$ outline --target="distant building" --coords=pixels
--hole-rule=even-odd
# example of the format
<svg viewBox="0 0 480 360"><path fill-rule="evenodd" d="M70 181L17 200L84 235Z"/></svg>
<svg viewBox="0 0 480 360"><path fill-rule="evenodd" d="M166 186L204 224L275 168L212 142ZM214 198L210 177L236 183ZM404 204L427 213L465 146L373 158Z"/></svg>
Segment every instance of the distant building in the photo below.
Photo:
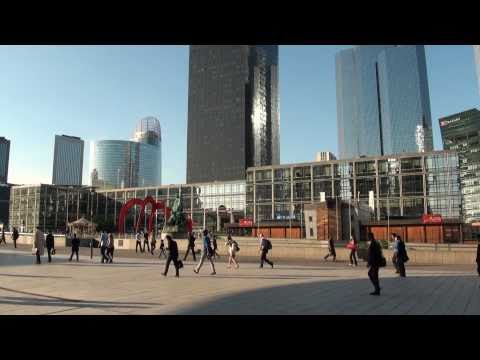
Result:
<svg viewBox="0 0 480 360"><path fill-rule="evenodd" d="M7 230L7 226L9 222L9 209L10 191L11 185L9 184L0 184L0 229L3 225L6 231Z"/></svg>
<svg viewBox="0 0 480 360"><path fill-rule="evenodd" d="M455 150L458 154L459 159L460 177L463 199L463 216L466 223L480 222L480 111L474 108L466 111L445 117L439 119L442 138L444 149L449 150Z"/></svg>
<svg viewBox="0 0 480 360"><path fill-rule="evenodd" d="M187 135L187 183L244 180L246 167L279 164L280 159L279 138L279 106L278 45L191 45L190 49L189 66L188 126Z"/></svg>
<svg viewBox="0 0 480 360"><path fill-rule="evenodd" d="M82 185L83 164L84 146L84 141L77 137L62 135L55 135L55 141L54 156L53 169L52 184L57 185Z"/></svg>
<svg viewBox="0 0 480 360"><path fill-rule="evenodd" d="M10 141L5 138L6 137L0 137L0 184L5 183L7 183L8 177L9 156L10 148Z"/></svg>
<svg viewBox="0 0 480 360"><path fill-rule="evenodd" d="M474 49L474 53L476 66L477 75L479 92L480 92L480 45L473 45Z"/></svg>
<svg viewBox="0 0 480 360"><path fill-rule="evenodd" d="M320 152L317 152L316 155L315 161L320 162L318 161L323 161L336 160L336 158L334 154L330 152L324 151Z"/></svg>
<svg viewBox="0 0 480 360"><path fill-rule="evenodd" d="M337 121L339 141L339 159L355 158L361 156L380 156L394 154L429 151L433 150L433 140L425 52L424 45L367 45L341 51L336 56L337 112Z"/></svg>
<svg viewBox="0 0 480 360"><path fill-rule="evenodd" d="M104 140L92 142L90 150L90 169L91 185L103 189L157 186L161 185L161 133L159 120L155 118L150 117L140 120L135 129L133 141L117 140Z"/></svg>

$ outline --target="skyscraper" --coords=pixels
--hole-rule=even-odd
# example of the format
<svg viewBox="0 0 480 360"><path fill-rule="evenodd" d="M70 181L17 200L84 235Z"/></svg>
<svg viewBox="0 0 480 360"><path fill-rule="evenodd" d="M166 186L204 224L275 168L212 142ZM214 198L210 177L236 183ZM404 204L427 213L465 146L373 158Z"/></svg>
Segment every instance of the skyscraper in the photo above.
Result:
<svg viewBox="0 0 480 360"><path fill-rule="evenodd" d="M246 167L276 164L280 162L279 135L278 49L277 45L198 45L190 47L187 152L187 183L235 180L244 179Z"/></svg>
<svg viewBox="0 0 480 360"><path fill-rule="evenodd" d="M161 185L161 132L159 120L153 117L147 117L139 121L134 132L133 141L117 140L104 140L92 142L90 152L90 167L91 185L100 188L122 188L156 186Z"/></svg>
<svg viewBox="0 0 480 360"><path fill-rule="evenodd" d="M82 185L83 162L84 146L84 141L77 137L62 135L56 135L55 138L54 157L53 168L52 184L57 185Z"/></svg>
<svg viewBox="0 0 480 360"><path fill-rule="evenodd" d="M473 45L476 68L478 82L479 94L480 92L480 45Z"/></svg>
<svg viewBox="0 0 480 360"><path fill-rule="evenodd" d="M10 146L10 141L8 140L4 137L0 137L0 184L5 183L7 183L8 177L9 156Z"/></svg>
<svg viewBox="0 0 480 360"><path fill-rule="evenodd" d="M433 144L430 105L424 45L369 45L359 46L339 52L336 56L337 108L337 120L340 158L353 158L361 156L372 156L433 150Z"/></svg>
<svg viewBox="0 0 480 360"><path fill-rule="evenodd" d="M444 149L457 151L459 160L461 189L463 199L462 203L464 220L467 223L480 222L480 120L480 111L474 108L466 111L441 118L439 121Z"/></svg>

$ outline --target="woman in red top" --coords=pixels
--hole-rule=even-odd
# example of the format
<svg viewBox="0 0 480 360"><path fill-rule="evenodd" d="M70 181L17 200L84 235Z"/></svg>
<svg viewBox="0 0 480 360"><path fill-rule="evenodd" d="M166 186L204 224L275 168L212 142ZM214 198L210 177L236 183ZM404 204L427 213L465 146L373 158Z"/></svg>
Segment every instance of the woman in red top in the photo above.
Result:
<svg viewBox="0 0 480 360"><path fill-rule="evenodd" d="M350 237L350 241L347 245L347 248L351 250L350 253L350 266L358 266L356 253L358 247L357 242L353 234Z"/></svg>

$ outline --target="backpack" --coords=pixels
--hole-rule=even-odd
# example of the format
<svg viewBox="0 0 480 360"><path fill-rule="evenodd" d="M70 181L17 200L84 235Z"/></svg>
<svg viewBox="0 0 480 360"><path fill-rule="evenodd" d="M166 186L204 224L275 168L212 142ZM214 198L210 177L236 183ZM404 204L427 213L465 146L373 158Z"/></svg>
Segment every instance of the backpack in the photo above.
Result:
<svg viewBox="0 0 480 360"><path fill-rule="evenodd" d="M272 249L272 245L270 240L266 239L265 238L266 248L267 250L271 250Z"/></svg>
<svg viewBox="0 0 480 360"><path fill-rule="evenodd" d="M235 241L232 243L234 244L234 248L236 252L240 251L240 249L237 242Z"/></svg>

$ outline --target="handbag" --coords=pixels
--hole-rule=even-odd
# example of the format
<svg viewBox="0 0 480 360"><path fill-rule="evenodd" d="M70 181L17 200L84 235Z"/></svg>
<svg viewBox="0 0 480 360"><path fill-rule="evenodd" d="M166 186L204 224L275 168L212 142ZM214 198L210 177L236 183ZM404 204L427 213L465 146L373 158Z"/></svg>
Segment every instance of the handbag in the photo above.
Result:
<svg viewBox="0 0 480 360"><path fill-rule="evenodd" d="M180 269L184 267L183 261L182 260L178 260L178 268Z"/></svg>
<svg viewBox="0 0 480 360"><path fill-rule="evenodd" d="M51 250L51 255L55 255L56 254L56 250L54 249Z"/></svg>
<svg viewBox="0 0 480 360"><path fill-rule="evenodd" d="M379 264L379 267L386 267L387 263L385 257L383 256L381 256Z"/></svg>
<svg viewBox="0 0 480 360"><path fill-rule="evenodd" d="M32 251L32 255L36 255L38 250L37 248L33 248Z"/></svg>

